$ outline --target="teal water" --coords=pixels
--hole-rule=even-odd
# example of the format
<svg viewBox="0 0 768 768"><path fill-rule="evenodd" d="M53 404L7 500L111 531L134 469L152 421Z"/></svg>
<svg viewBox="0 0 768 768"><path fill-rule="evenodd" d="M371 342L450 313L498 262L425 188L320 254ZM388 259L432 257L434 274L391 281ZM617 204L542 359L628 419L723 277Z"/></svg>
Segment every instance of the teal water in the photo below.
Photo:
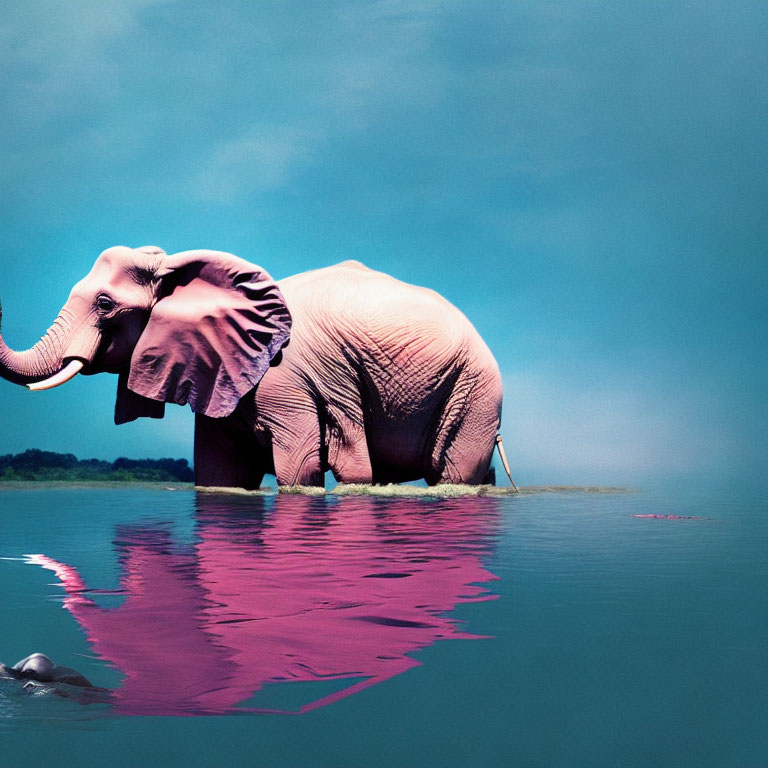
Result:
<svg viewBox="0 0 768 768"><path fill-rule="evenodd" d="M590 492L544 491L516 496L453 498L376 498L368 496L234 496L140 487L27 489L0 489L0 659L8 665L36 650L83 673L99 690L24 689L15 681L0 680L0 737L4 766L256 765L289 766L764 766L768 763L768 568L765 556L768 526L762 495L739 491Z"/></svg>

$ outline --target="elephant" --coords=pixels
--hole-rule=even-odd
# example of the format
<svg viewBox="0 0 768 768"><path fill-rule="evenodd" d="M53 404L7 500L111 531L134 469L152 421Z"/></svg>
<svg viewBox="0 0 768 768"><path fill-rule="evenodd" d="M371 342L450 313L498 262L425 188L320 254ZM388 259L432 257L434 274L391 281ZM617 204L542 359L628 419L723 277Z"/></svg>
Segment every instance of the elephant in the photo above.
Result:
<svg viewBox="0 0 768 768"><path fill-rule="evenodd" d="M165 403L188 404L195 413L194 444L195 483L199 486L258 488L265 474L274 474L279 486L323 486L327 469L342 483L396 483L423 479L430 485L445 483L479 484L490 479L492 454L500 422L502 396L501 375L492 353L465 315L438 293L406 283L352 260L275 281L265 270L233 254L198 249L169 255L156 246L113 247L103 251L86 277L76 284L51 328L30 350L14 351L0 338L0 377L39 391L63 384L77 374L118 373L115 424L143 417L163 418Z"/></svg>

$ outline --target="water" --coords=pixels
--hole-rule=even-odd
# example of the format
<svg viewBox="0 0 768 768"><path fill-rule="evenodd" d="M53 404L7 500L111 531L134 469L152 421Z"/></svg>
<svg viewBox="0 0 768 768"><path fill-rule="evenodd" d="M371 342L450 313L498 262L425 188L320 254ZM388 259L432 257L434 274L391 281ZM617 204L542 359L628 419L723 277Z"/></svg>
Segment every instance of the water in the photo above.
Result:
<svg viewBox="0 0 768 768"><path fill-rule="evenodd" d="M545 491L480 497L233 495L145 487L35 488L0 489L0 658L8 665L36 650L83 673L99 690L24 691L16 681L0 680L0 736L4 766L242 765L299 766L761 766L768 764L768 568L764 554L768 530L762 496L746 493Z"/></svg>

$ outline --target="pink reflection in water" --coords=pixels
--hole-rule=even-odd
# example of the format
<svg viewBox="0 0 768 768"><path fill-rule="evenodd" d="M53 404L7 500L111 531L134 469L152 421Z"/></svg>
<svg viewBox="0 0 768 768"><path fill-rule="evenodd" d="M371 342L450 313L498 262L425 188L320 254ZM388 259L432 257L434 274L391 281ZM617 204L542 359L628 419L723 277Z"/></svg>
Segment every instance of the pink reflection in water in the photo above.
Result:
<svg viewBox="0 0 768 768"><path fill-rule="evenodd" d="M682 516L674 514L635 514L631 517L638 518L653 519L676 520L710 520L706 517L694 516Z"/></svg>
<svg viewBox="0 0 768 768"><path fill-rule="evenodd" d="M103 608L93 601L76 569L43 556L35 556L35 562L56 572L67 593L64 605L83 628L96 653L123 671L125 678L113 699L120 712L140 714L195 714L265 710L242 705L267 683L352 679L357 681L340 691L305 704L298 711L313 710L405 671L421 663L407 655L440 639L477 637L458 630L455 620L440 616L460 603L494 598L478 583L496 580L482 565L496 527L497 509L494 499L472 498L433 503L410 499L390 500L361 497L332 502L297 496L277 496L272 509L265 511L264 500L198 495L198 543L181 551L163 526L120 527L115 544L123 571L119 591L127 596L118 608Z"/></svg>

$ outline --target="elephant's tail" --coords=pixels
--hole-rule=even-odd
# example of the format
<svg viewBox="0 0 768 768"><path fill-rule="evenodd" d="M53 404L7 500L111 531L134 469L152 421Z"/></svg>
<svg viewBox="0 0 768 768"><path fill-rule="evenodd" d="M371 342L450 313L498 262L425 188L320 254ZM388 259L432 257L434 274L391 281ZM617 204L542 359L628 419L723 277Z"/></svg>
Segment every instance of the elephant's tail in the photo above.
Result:
<svg viewBox="0 0 768 768"><path fill-rule="evenodd" d="M496 439L496 444L502 464L506 473L515 492L519 494L519 490L514 481L511 475L511 473L503 445L501 434L497 434Z"/></svg>

